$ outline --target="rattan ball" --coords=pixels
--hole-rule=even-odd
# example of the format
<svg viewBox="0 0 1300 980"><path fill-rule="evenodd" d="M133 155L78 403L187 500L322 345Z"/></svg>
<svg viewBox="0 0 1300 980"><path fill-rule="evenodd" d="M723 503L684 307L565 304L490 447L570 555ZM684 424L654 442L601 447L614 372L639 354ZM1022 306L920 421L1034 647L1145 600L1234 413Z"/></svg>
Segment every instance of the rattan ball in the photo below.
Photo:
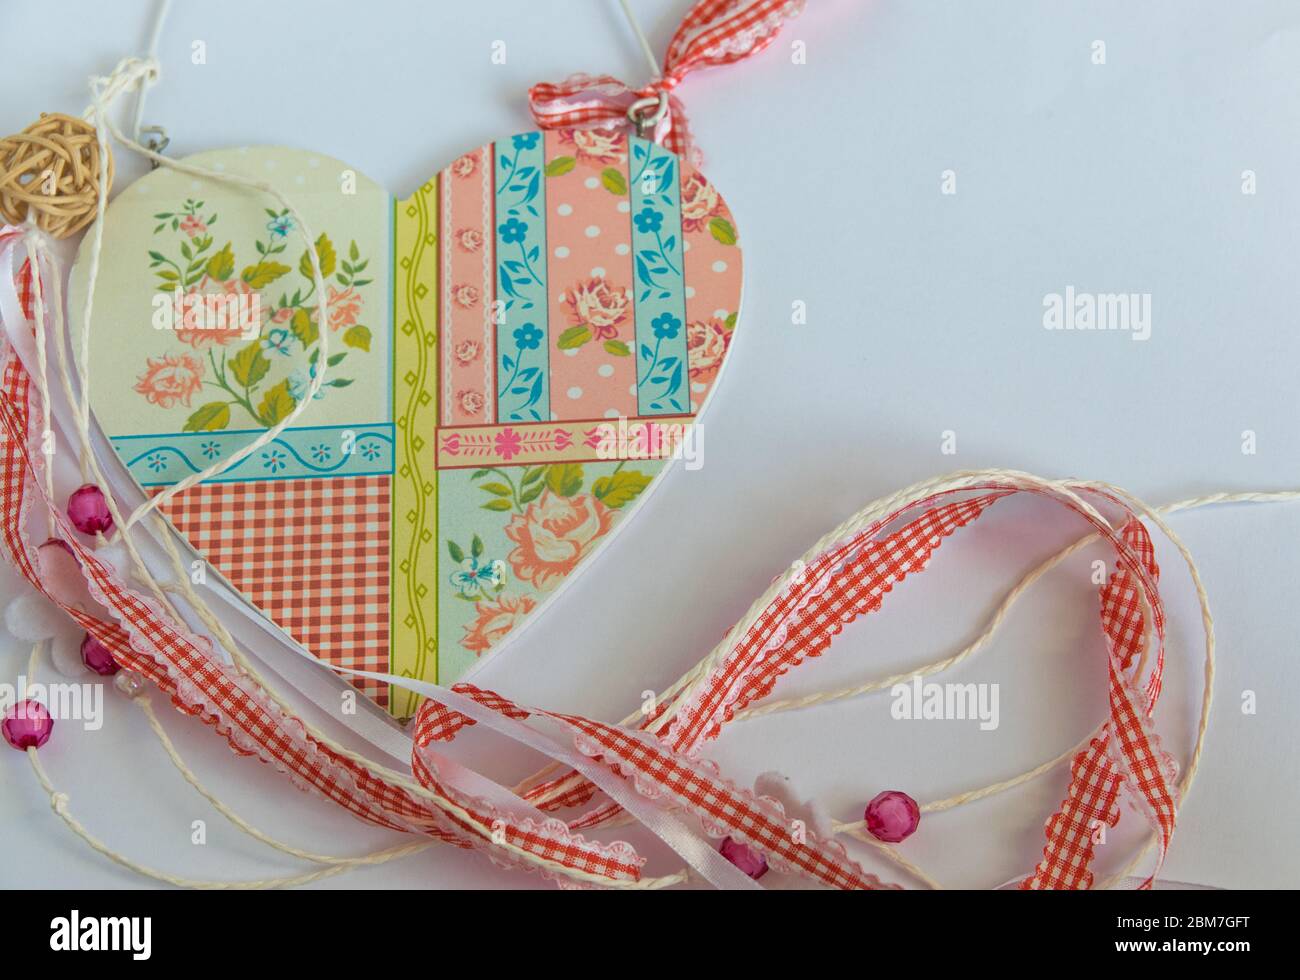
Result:
<svg viewBox="0 0 1300 980"><path fill-rule="evenodd" d="M20 224L31 216L38 227L56 238L65 238L82 230L94 220L101 179L110 189L113 176L112 153L108 152L101 158L95 127L85 120L56 113L47 113L20 133L0 140L0 217L10 224Z"/></svg>

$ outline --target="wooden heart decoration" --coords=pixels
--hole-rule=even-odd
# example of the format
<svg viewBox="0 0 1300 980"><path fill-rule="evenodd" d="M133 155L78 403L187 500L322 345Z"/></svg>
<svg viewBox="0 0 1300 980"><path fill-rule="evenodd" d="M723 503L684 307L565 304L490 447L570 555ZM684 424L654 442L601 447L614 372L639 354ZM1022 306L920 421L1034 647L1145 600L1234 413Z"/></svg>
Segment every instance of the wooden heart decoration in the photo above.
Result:
<svg viewBox="0 0 1300 980"><path fill-rule="evenodd" d="M369 179L328 156L284 148L223 149L186 158L197 167L267 179L286 195L311 228L327 285L326 322L320 324L306 249L292 219L263 194L159 168L123 191L107 210L91 330L92 411L127 471L146 493L156 493L248 444L295 409L320 366L321 332L328 331L325 386L293 427L225 473L176 496L162 509L174 527L247 602L320 659L339 665L450 684L539 613L632 515L674 453L691 459L694 431L730 349L741 296L741 258L734 221L717 191L685 161L653 143L609 131L526 132L466 153L404 200L395 200ZM407 692L362 679L356 686L400 719L418 706ZM85 304L85 262L78 261L69 294L76 323Z"/></svg>

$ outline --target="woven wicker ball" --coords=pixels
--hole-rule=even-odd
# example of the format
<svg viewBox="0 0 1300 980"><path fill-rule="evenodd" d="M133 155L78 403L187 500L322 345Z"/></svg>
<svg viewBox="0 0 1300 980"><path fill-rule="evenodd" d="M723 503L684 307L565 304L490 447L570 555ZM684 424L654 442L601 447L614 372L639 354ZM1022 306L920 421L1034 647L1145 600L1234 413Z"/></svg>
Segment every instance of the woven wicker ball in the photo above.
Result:
<svg viewBox="0 0 1300 980"><path fill-rule="evenodd" d="M20 133L0 140L0 217L12 224L22 223L31 215L38 227L55 237L62 238L75 234L90 224L95 216L100 179L104 180L106 191L112 184L113 162L111 152L101 161L96 129L85 120L50 112Z"/></svg>

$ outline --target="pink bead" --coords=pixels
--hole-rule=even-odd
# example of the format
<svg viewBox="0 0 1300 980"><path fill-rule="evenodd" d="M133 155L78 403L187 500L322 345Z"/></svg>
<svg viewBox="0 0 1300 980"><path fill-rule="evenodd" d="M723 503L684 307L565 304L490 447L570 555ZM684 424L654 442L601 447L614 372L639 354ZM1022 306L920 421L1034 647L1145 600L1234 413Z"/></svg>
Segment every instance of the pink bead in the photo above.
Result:
<svg viewBox="0 0 1300 980"><path fill-rule="evenodd" d="M879 840L889 843L898 843L910 836L917 829L920 819L920 810L915 800L901 791L884 791L871 800L865 811L865 819L868 831Z"/></svg>
<svg viewBox="0 0 1300 980"><path fill-rule="evenodd" d="M73 492L68 501L67 508L68 516L76 528L83 533L91 535L107 531L113 527L113 520L107 506L103 492L94 484L86 484Z"/></svg>
<svg viewBox="0 0 1300 980"><path fill-rule="evenodd" d="M756 880L768 872L768 863L763 854L743 843L727 837L722 842L719 848L721 854L747 876Z"/></svg>
<svg viewBox="0 0 1300 980"><path fill-rule="evenodd" d="M53 719L44 705L39 702L31 700L24 700L11 706L5 714L0 729L6 742L14 748L23 751L29 748L40 748L48 741L53 727Z"/></svg>
<svg viewBox="0 0 1300 980"><path fill-rule="evenodd" d="M120 668L115 661L107 647L87 632L82 642L80 650L83 662L91 671L102 676L111 676L117 673Z"/></svg>

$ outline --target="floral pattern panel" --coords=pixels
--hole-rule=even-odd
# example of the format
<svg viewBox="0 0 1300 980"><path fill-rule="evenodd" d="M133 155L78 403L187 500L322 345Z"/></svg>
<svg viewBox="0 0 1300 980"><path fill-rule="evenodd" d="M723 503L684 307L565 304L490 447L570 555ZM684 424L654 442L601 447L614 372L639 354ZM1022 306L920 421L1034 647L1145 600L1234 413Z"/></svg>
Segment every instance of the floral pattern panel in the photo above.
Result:
<svg viewBox="0 0 1300 980"><path fill-rule="evenodd" d="M283 262L295 224L286 210L267 210L266 234L252 243L256 254L240 271L232 240L215 249L218 213L204 214L205 201L188 199L176 212L156 212L155 247L148 249L149 268L155 273L160 296L172 291L170 342L157 360L149 357L133 389L150 403L165 409L178 405L189 408L204 387L214 389L215 399L198 406L186 419L181 431L215 431L237 426L271 426L283 420L307 396L320 359L320 309L309 251L304 249L294 268ZM327 366L339 369L351 350L369 353L373 331L360 322L365 304L360 290L374 281L367 274L368 262L353 239L341 261L328 234L323 233L314 241L320 272L326 284L325 315L329 331L337 333L343 349L326 357ZM355 381L336 370L316 394L316 399ZM306 367L291 367L293 354L305 355Z"/></svg>
<svg viewBox="0 0 1300 980"><path fill-rule="evenodd" d="M490 423L496 420L495 367L496 338L492 211L494 192L492 147L486 146L458 158L439 178L442 277L440 340L443 379L439 419L445 425L468 425Z"/></svg>
<svg viewBox="0 0 1300 980"><path fill-rule="evenodd" d="M443 676L456 677L519 628L607 539L634 506L663 466L662 460L492 467L475 470L444 470L439 477L439 510L442 535L440 558L439 628L440 666Z"/></svg>
<svg viewBox="0 0 1300 980"><path fill-rule="evenodd" d="M496 221L499 300L497 418L512 421L543 421L551 418L548 349L547 258L543 250L546 244L543 144L542 133L519 134L496 148Z"/></svg>
<svg viewBox="0 0 1300 980"><path fill-rule="evenodd" d="M635 325L628 186L624 173L628 156L628 139L624 133L595 131L561 131L547 133L547 194L552 206L548 214L548 241L553 287L551 304L553 417L560 419L630 418L637 416L636 371L633 355Z"/></svg>
<svg viewBox="0 0 1300 980"><path fill-rule="evenodd" d="M113 205L112 249L104 248L94 308L98 321L115 325L92 332L92 350L103 386L121 386L95 404L97 419L137 481L154 485L172 482L229 455L290 415L309 395L314 378L326 374L311 409L284 441L240 464L238 476L247 479L381 471L373 452L389 457L391 412L389 399L391 288L388 251L390 223L387 194L337 161L295 150L268 149L215 151L192 158L196 164L258 177L282 175L294 202L311 226L325 293L317 295L308 251L292 217L267 196L207 183L162 170L130 186ZM369 427L379 439L364 441L366 459L358 427ZM72 301L78 303L85 281L74 279Z"/></svg>
<svg viewBox="0 0 1300 980"><path fill-rule="evenodd" d="M741 271L741 253L738 234L731 212L715 188L697 172L692 171L682 180L681 207L685 271L690 285L686 291L686 340L691 412L697 412L716 383L730 348L737 321Z"/></svg>
<svg viewBox="0 0 1300 980"><path fill-rule="evenodd" d="M632 242L636 273L636 341L638 406L640 415L688 414L689 398L686 381L688 365L684 328L686 289L679 178L680 172L678 157L652 142L634 137L632 144L631 180Z"/></svg>
<svg viewBox="0 0 1300 980"><path fill-rule="evenodd" d="M452 684L517 635L612 538L651 490L673 452L686 443L731 351L740 303L741 263L736 224L717 191L693 167L654 143L601 129L520 133L472 150L397 200L351 168L322 155L280 148L228 149L188 158L198 166L268 180L294 202L295 214L267 196L160 169L129 186L110 206L90 341L100 383L91 387L95 419L142 490L155 493L242 451L298 410L292 425L228 469L170 502L165 512L216 572L237 586L255 607L323 659L407 677ZM366 684L364 690L400 719L413 715L420 699L398 685ZM323 283L319 292L296 213L309 225ZM84 309L85 271L79 266L69 299Z"/></svg>

